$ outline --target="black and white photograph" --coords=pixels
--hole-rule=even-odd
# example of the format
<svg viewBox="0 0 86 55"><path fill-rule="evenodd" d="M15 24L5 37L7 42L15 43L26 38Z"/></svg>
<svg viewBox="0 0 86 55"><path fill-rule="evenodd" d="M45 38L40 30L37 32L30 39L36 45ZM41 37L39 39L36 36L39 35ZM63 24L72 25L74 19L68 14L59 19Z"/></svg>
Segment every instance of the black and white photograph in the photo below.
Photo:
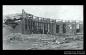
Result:
<svg viewBox="0 0 86 55"><path fill-rule="evenodd" d="M3 31L3 35L2 39L3 43L3 50L83 50L84 46L84 33L83 26L84 28L83 23L83 5L5 5L1 6L3 7L3 27L2 25Z"/></svg>

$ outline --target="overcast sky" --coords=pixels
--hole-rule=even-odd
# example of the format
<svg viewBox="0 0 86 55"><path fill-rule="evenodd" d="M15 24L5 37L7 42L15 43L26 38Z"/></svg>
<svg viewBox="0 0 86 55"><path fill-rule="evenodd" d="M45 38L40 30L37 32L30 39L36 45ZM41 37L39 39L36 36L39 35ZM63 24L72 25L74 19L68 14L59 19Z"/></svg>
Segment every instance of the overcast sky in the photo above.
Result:
<svg viewBox="0 0 86 55"><path fill-rule="evenodd" d="M28 13L35 15L35 16L48 18L55 19L69 20L83 20L83 5L3 5L3 15L13 14L17 13L21 13L22 12L22 8L23 9Z"/></svg>

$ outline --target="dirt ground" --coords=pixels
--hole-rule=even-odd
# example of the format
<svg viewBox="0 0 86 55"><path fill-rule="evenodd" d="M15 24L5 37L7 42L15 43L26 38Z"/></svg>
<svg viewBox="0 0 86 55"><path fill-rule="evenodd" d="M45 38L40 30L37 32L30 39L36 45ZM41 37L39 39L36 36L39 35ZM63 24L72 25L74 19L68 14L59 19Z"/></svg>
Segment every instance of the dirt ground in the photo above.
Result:
<svg viewBox="0 0 86 55"><path fill-rule="evenodd" d="M34 37L29 37L29 38L28 37L24 37L23 40L10 40L9 38L8 40L3 40L3 48L4 50L66 50L67 49L67 50L77 50L78 49L79 50L83 49L83 40L75 40L75 41L73 40L72 41L64 42L62 44L61 39L59 39L59 38L57 39L58 41L55 40L55 38L52 38L51 39L49 38L47 39L47 38L38 38L38 37L35 37L36 35ZM52 41L53 40L53 41ZM55 40L55 41L54 40ZM60 41L59 41L60 40Z"/></svg>
<svg viewBox="0 0 86 55"><path fill-rule="evenodd" d="M14 34L10 32L13 30L7 30L11 27L8 28L8 27L4 28L3 29L3 50L82 50L83 48L83 35L78 35L80 36L76 35L78 36L74 39L76 40L74 40L70 38L65 38L67 39L66 41L64 36L47 35L43 34L38 34L24 35L19 33L18 35L18 33ZM73 38L75 37L74 35ZM69 37L71 37L70 35Z"/></svg>

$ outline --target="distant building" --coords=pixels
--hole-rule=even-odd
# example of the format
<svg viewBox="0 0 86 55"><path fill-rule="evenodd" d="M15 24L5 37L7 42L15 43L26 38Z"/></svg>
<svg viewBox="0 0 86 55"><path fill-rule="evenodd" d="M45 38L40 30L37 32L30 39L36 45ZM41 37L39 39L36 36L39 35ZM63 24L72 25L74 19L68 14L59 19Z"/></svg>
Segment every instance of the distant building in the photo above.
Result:
<svg viewBox="0 0 86 55"><path fill-rule="evenodd" d="M74 35L78 33L83 34L83 23L80 23L80 24L74 21L74 22L67 21L65 22L61 21L57 21L53 19L46 18L34 16L34 15L26 13L23 9L22 12L22 14L20 14L22 15L11 17L15 19L10 20L9 18L8 22L5 22L6 24L13 27L15 31L13 31L17 33L18 32L24 34L49 34L62 35Z"/></svg>

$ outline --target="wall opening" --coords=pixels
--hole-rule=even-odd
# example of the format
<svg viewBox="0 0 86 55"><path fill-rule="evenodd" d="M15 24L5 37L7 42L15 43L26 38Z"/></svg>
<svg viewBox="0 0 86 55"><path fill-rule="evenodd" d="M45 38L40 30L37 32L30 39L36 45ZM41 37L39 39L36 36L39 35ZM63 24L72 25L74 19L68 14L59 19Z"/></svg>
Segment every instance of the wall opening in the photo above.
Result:
<svg viewBox="0 0 86 55"><path fill-rule="evenodd" d="M48 24L46 22L44 25L44 34L47 34L48 32Z"/></svg>
<svg viewBox="0 0 86 55"><path fill-rule="evenodd" d="M66 24L63 24L63 33L66 33Z"/></svg>
<svg viewBox="0 0 86 55"><path fill-rule="evenodd" d="M79 33L80 31L80 27L78 23L76 26L76 33Z"/></svg>
<svg viewBox="0 0 86 55"><path fill-rule="evenodd" d="M56 33L59 33L59 25L56 25Z"/></svg>

